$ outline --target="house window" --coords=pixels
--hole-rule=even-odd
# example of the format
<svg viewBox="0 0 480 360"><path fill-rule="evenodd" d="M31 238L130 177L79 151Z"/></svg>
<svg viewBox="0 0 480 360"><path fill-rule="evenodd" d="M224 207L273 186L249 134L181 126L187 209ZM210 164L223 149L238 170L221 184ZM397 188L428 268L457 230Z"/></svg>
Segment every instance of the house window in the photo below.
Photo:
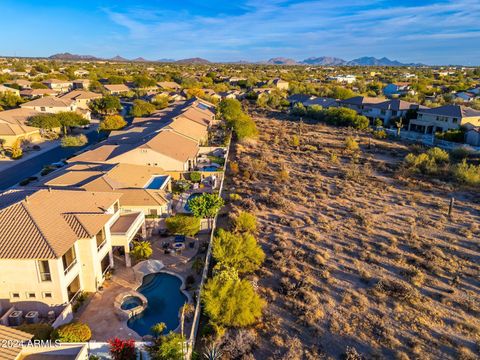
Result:
<svg viewBox="0 0 480 360"><path fill-rule="evenodd" d="M46 108L44 107L40 107L40 111L45 112L46 110Z"/></svg>
<svg viewBox="0 0 480 360"><path fill-rule="evenodd" d="M99 233L97 233L96 238L97 250L99 250L105 245L106 241L105 231L103 227Z"/></svg>
<svg viewBox="0 0 480 360"><path fill-rule="evenodd" d="M36 294L33 292L27 292L27 298L32 299L32 298L36 298Z"/></svg>
<svg viewBox="0 0 480 360"><path fill-rule="evenodd" d="M41 260L37 262L41 281L43 282L47 281L51 281L51 275L50 271L49 262L46 260Z"/></svg>
<svg viewBox="0 0 480 360"><path fill-rule="evenodd" d="M453 123L457 123L458 122L458 118L453 118L452 121Z"/></svg>
<svg viewBox="0 0 480 360"><path fill-rule="evenodd" d="M20 293L14 292L16 293L11 293L11 295L10 295L12 299L16 299L20 298Z"/></svg>
<svg viewBox="0 0 480 360"><path fill-rule="evenodd" d="M76 256L74 246L72 246L62 257L62 261L64 269L64 273L65 275L75 266L76 262Z"/></svg>
<svg viewBox="0 0 480 360"><path fill-rule="evenodd" d="M51 292L44 292L43 295L44 298L51 298L53 297Z"/></svg>
<svg viewBox="0 0 480 360"><path fill-rule="evenodd" d="M158 212L157 209L150 209L149 212L150 215L153 216L158 216Z"/></svg>

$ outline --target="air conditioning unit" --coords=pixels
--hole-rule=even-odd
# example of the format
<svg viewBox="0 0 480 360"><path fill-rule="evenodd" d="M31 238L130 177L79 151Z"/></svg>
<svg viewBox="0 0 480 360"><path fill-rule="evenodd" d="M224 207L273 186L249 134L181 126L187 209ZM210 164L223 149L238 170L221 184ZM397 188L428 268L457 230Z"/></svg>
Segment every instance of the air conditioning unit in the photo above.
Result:
<svg viewBox="0 0 480 360"><path fill-rule="evenodd" d="M34 324L39 322L39 312L37 311L31 311L26 314L25 319L28 324Z"/></svg>
<svg viewBox="0 0 480 360"><path fill-rule="evenodd" d="M22 316L23 318L23 311L20 311L16 310L18 311L13 311L8 317L8 322L10 326L17 326L21 325L22 321L23 321Z"/></svg>

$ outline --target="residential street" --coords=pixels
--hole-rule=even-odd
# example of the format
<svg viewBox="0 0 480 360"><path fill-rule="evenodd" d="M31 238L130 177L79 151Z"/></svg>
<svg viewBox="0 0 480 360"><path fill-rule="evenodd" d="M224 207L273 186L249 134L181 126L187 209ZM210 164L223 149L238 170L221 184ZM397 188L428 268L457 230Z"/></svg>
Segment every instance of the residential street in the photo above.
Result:
<svg viewBox="0 0 480 360"><path fill-rule="evenodd" d="M75 147L71 148L63 148L60 146L54 148L20 163L5 170L0 173L0 190L6 189L16 184L27 177L32 176L41 171L44 166L56 162L60 161L72 155L79 150L84 148L97 142L99 138L99 133L96 131L91 131L85 134L89 140L88 144L79 148Z"/></svg>

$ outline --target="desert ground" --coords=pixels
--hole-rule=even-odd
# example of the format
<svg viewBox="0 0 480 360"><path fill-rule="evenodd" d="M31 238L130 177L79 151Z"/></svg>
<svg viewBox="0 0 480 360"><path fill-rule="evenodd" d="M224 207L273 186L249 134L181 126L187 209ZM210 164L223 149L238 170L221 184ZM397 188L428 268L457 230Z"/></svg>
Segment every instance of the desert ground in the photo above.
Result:
<svg viewBox="0 0 480 360"><path fill-rule="evenodd" d="M226 192L239 194L242 199L232 202L232 208L250 211L257 216L259 223L258 239L267 255L264 265L251 279L268 303L263 320L248 335L254 342L253 350L243 358L268 359L472 359L479 358L480 336L480 191L432 179L406 176L400 169L403 157L419 146L387 140L377 140L367 133L359 133L349 129L298 121L276 112L252 113L261 134L257 140L234 144L231 162L238 164L238 171L229 171ZM345 139L350 135L361 145L358 151L345 150ZM456 198L452 216L448 216L450 197Z"/></svg>

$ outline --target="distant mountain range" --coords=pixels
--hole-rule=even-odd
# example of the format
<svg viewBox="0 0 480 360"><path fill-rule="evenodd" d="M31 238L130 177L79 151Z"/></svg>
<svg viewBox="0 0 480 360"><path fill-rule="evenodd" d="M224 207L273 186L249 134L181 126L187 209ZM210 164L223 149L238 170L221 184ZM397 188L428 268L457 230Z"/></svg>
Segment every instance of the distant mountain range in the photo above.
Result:
<svg viewBox="0 0 480 360"><path fill-rule="evenodd" d="M402 63L396 60L391 60L385 57L381 58L369 57L362 57L348 61L340 58L334 57L323 56L319 57L311 57L301 61L298 61L290 58L282 57L277 57L264 61L256 62L260 64L279 65L306 65L329 66L420 66L424 64L412 63ZM52 55L49 59L59 60L82 61L111 61L126 62L130 61L137 62L151 62L143 57L138 57L134 59L127 59L118 55L112 58L101 58L90 55L79 55L66 52ZM210 64L210 61L202 58L194 57L196 58L191 58L178 60L170 59L161 59L155 61L157 62L174 62L180 64ZM246 61L231 62L231 63L244 64L253 63Z"/></svg>

